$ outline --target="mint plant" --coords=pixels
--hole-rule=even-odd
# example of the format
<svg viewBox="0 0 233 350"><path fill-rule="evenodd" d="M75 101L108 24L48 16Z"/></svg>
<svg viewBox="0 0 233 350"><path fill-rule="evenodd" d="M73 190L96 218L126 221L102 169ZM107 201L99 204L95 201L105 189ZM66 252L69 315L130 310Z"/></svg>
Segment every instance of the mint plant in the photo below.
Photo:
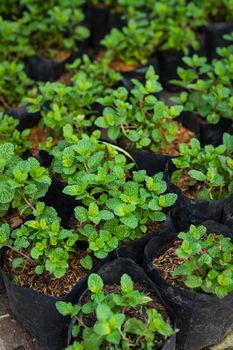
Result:
<svg viewBox="0 0 233 350"><path fill-rule="evenodd" d="M152 177L147 176L145 171L138 171L128 172L134 164L127 164L126 157L111 145L99 141L93 136L83 135L80 140L76 140L76 144L67 145L67 141L62 141L53 149L51 153L54 157L52 168L54 173L60 175L62 179L68 183L63 192L68 195L74 196L81 204L75 208L75 216L77 224L76 229L82 239L88 242L89 248L97 258L103 258L107 256L109 252L117 248L120 244L139 237L148 231L147 224L151 221L164 221L167 216L163 213L164 209L173 205L176 199L176 194L166 193L167 187L165 181L161 180L164 174L160 173Z"/></svg>
<svg viewBox="0 0 233 350"><path fill-rule="evenodd" d="M30 141L28 139L29 133L30 135L30 130L26 129L21 132L17 129L18 124L19 126L19 121L10 116L6 115L2 112L0 112L0 143L10 143L14 144L15 153L19 155L22 155L25 151L29 149L31 145Z"/></svg>
<svg viewBox="0 0 233 350"><path fill-rule="evenodd" d="M184 88L186 92L182 92L179 98L172 98L173 102L182 103L185 110L190 111L207 120L207 122L215 124L223 117L233 119L233 100L232 96L233 90L232 84L233 74L232 70L233 54L233 45L232 48L218 50L224 57L217 60L213 60L211 64L207 64L207 58L195 55L191 57L184 57L183 60L187 66L187 68L178 68L178 73L180 80L171 81L176 85Z"/></svg>
<svg viewBox="0 0 233 350"><path fill-rule="evenodd" d="M71 64L67 65L68 70L74 73L72 80L73 84L78 87L80 83L78 82L91 81L92 86L91 87L95 93L96 96L101 96L101 95L112 92L112 87L118 84L122 78L121 74L113 70L110 66L111 60L108 55L104 55L101 60L97 59L92 62L88 55L83 55L81 59L77 59Z"/></svg>
<svg viewBox="0 0 233 350"><path fill-rule="evenodd" d="M233 4L232 0L216 0L218 1L213 0L207 1L209 0L194 0L194 3L198 6L203 8L208 19L214 21L214 22L219 21L227 22L228 21L232 21L233 17L232 13L233 11Z"/></svg>
<svg viewBox="0 0 233 350"><path fill-rule="evenodd" d="M52 6L42 6L39 4L34 4L28 1L27 11L24 11L23 16L21 20L22 24L23 32L29 36L30 44L37 51L43 47L43 54L47 55L50 57L56 57L57 53L62 50L70 51L77 43L88 38L89 34L89 30L80 23L84 20L84 15L80 7L81 1L76 1L73 3L70 1L65 1L61 2L57 1Z"/></svg>
<svg viewBox="0 0 233 350"><path fill-rule="evenodd" d="M121 30L114 28L111 31L102 41L103 46L111 53L113 61L120 62L124 63L125 65L136 66L136 67L147 64L148 60L154 53L159 45L161 41L162 33L159 28L156 27L156 22L147 20L144 15L138 17L129 19L127 26L123 27Z"/></svg>
<svg viewBox="0 0 233 350"><path fill-rule="evenodd" d="M157 22L158 27L159 27L163 34L163 40L160 47L160 50L182 51L183 53L188 54L189 50L192 47L195 51L200 47L196 33L199 28L203 27L207 22L204 9L200 6L196 5L193 1L187 3L187 1L183 0L170 0L168 1L159 1L152 4L151 8L153 20Z"/></svg>
<svg viewBox="0 0 233 350"><path fill-rule="evenodd" d="M26 270L26 264L29 263L34 267L34 272L37 274L43 274L45 271L59 279L65 274L69 266L69 259L72 252L75 252L75 244L79 236L70 230L63 229L60 225L60 220L54 208L50 207L46 207L44 203L38 202L33 212L33 219L27 221L17 229L11 232L9 224L3 224L0 228L0 248L4 247L8 247L15 253L15 257L12 262L12 266L17 272Z"/></svg>
<svg viewBox="0 0 233 350"><path fill-rule="evenodd" d="M19 156L15 154L14 145L10 143L0 144L0 217L3 217L10 209L17 209L20 214L30 214L34 208L33 206L39 198L42 198L46 193L51 182L48 172L45 168L41 167L39 163L35 158L31 157L26 160L22 160Z"/></svg>
<svg viewBox="0 0 233 350"><path fill-rule="evenodd" d="M25 100L30 103L30 111L32 112L41 111L42 121L41 126L47 125L56 135L62 135L62 128L68 124L74 127L75 130L80 133L84 131L92 125L93 116L88 114L92 114L91 104L94 102L95 98L92 93L91 83L84 80L78 80L79 88L76 86L66 86L59 82L41 84L39 87L39 93L36 97L28 98Z"/></svg>
<svg viewBox="0 0 233 350"><path fill-rule="evenodd" d="M24 65L20 63L13 62L7 61L2 61L0 64L0 110L7 109L14 106L17 106L22 100L30 87L32 87L32 81L29 79L24 71Z"/></svg>
<svg viewBox="0 0 233 350"><path fill-rule="evenodd" d="M233 291L233 244L230 238L214 233L207 234L205 226L194 227L196 226L192 225L187 233L181 232L178 236L182 243L180 247L175 251L178 257L183 260L183 263L176 268L173 273L174 276L181 276L184 282L185 286L198 292L203 292L215 295L219 298L223 298L231 292Z"/></svg>
<svg viewBox="0 0 233 350"><path fill-rule="evenodd" d="M39 94L35 97L27 98L27 100L31 105L30 109L32 112L41 111L42 119L42 124L47 126L51 129L58 135L62 135L63 127L69 124L80 134L92 126L95 116L92 106L96 101L100 97L107 93L111 93L113 86L121 79L121 75L109 68L109 59L105 58L101 61L95 61L91 63L90 59L84 55L80 61L80 59L76 60L73 64L68 66L69 70L75 73L71 79L71 86L66 86L59 82L40 84L39 89Z"/></svg>
<svg viewBox="0 0 233 350"><path fill-rule="evenodd" d="M101 277L96 274L91 274L88 279L88 289L90 293L90 300L83 304L72 305L71 303L57 302L56 306L59 312L65 316L71 316L75 318L76 322L72 330L72 336L76 339L73 344L65 350L87 349L85 350L100 349L111 349L115 348L122 349L158 349L165 342L166 338L171 336L173 332L169 323L165 321L160 313L155 309L151 308L147 305L152 299L143 293L134 288L133 282L129 275L123 274L120 281L120 291L117 293L112 292L108 293L104 290L104 283ZM88 322L88 317L94 318L90 325ZM140 318L136 317L140 309Z"/></svg>
<svg viewBox="0 0 233 350"><path fill-rule="evenodd" d="M105 108L103 112L103 116L98 117L95 122L98 127L106 129L108 137L112 140L117 140L125 147L129 149L135 148L140 149L148 149L154 152L162 151L176 138L178 127L174 119L179 115L182 110L182 106L176 105L169 107L163 102L159 100L153 95L163 89L158 81L158 77L155 73L152 65L147 71L145 77L146 78L145 85L136 80L132 80L134 87L130 93L124 88L120 87L110 95L98 100Z"/></svg>
<svg viewBox="0 0 233 350"><path fill-rule="evenodd" d="M19 22L15 20L9 21L11 20L4 20L0 15L0 56L1 60L18 60L22 59L27 56L34 54L34 51L29 42L29 39L27 35L23 33Z"/></svg>
<svg viewBox="0 0 233 350"><path fill-rule="evenodd" d="M194 187L200 184L201 188L198 194L199 199L209 200L226 198L229 194L233 192L233 157L232 159L233 151L233 136L224 133L223 144L217 147L210 145L201 148L200 143L197 139L192 139L189 145L183 143L180 147L180 156L172 160L178 170L174 171L171 178L173 183L176 183L184 175L188 175L188 184L190 188Z"/></svg>

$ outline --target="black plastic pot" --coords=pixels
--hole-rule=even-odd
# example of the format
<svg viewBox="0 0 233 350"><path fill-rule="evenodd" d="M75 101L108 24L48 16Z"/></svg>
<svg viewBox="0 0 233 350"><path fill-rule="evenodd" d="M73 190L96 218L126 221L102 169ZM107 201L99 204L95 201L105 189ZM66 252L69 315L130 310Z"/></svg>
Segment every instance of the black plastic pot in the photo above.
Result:
<svg viewBox="0 0 233 350"><path fill-rule="evenodd" d="M93 48L97 50L101 48L101 41L106 35L110 33L111 29L114 28L120 29L127 24L127 20L123 19L121 14L112 12L109 7L99 7L90 5L86 5L86 22L91 33L89 40L90 44Z"/></svg>
<svg viewBox="0 0 233 350"><path fill-rule="evenodd" d="M216 48L221 47L227 46L231 43L222 37L226 34L230 34L233 30L233 23L218 22L216 23L210 23L205 27L206 47L207 56L210 62L213 58L217 58L219 57L217 53L216 52Z"/></svg>
<svg viewBox="0 0 233 350"><path fill-rule="evenodd" d="M197 137L200 141L201 128L200 124L198 120L198 119L194 113L188 111L184 111L178 116L177 121L178 121L186 128L190 130L196 134L196 139Z"/></svg>
<svg viewBox="0 0 233 350"><path fill-rule="evenodd" d="M56 297L40 294L29 288L21 287L13 284L9 278L0 270L2 274L6 288L9 304L12 311L16 318L21 324L36 340L40 344L44 350L60 350L65 347L67 339L67 332L70 321L70 317L63 317L57 310L55 305L57 301L62 301L74 303L78 300L87 287L87 277L81 280L77 283L69 294L63 297ZM105 259L91 271L96 273L102 265L109 260ZM4 264L2 259L0 265Z"/></svg>
<svg viewBox="0 0 233 350"><path fill-rule="evenodd" d="M145 75L149 67L149 66L153 66L155 70L156 73L159 74L159 64L157 56L154 53L154 56L149 59L147 64L136 69L128 72L121 72L121 73L123 76L122 83L125 88L129 91L131 91L134 86L134 85L131 80L134 79L139 80L143 85L145 82Z"/></svg>
<svg viewBox="0 0 233 350"><path fill-rule="evenodd" d="M233 231L233 194L229 196L229 197L226 201L223 210L223 223L226 225Z"/></svg>
<svg viewBox="0 0 233 350"><path fill-rule="evenodd" d="M0 294L3 294L5 291L5 287L3 278L1 272L0 273Z"/></svg>
<svg viewBox="0 0 233 350"><path fill-rule="evenodd" d="M110 12L109 8L100 8L95 6L89 5L87 5L86 18L88 22L89 24L90 22L90 29L91 33L89 38L90 44L94 49L98 49L101 47L100 42L105 36L105 35L109 33L109 22Z"/></svg>
<svg viewBox="0 0 233 350"><path fill-rule="evenodd" d="M145 151L133 150L129 152L132 156L134 159L139 170L146 170L147 174L150 176L152 176L159 172L164 172L167 161L171 159L172 157L168 155L166 155L158 154L147 151Z"/></svg>
<svg viewBox="0 0 233 350"><path fill-rule="evenodd" d="M129 258L133 260L139 265L141 266L143 262L143 253L146 246L151 239L159 234L165 235L170 232L176 232L175 226L174 225L172 219L168 216L166 221L162 224L160 228L157 230L148 234L145 234L144 236L137 240L133 241L127 245L121 247L117 249L114 253L117 258Z"/></svg>
<svg viewBox="0 0 233 350"><path fill-rule="evenodd" d="M223 213L223 209L226 202L226 200L211 200L213 201L195 199L191 199L185 196L179 188L174 185L170 181L170 177L175 168L174 164L168 160L166 167L165 174L165 178L167 182L168 186L168 191L171 192L176 193L178 197L170 213L175 226L178 231L186 230L191 224L197 225L204 221L209 220L215 220L221 223Z"/></svg>
<svg viewBox="0 0 233 350"><path fill-rule="evenodd" d="M206 123L200 124L200 141L202 146L206 145L211 144L216 147L217 146L221 144L222 144L223 138L223 134L227 132L228 133L232 132L232 120L230 119L225 118L221 118L219 122L216 124L208 124Z"/></svg>
<svg viewBox="0 0 233 350"><path fill-rule="evenodd" d="M9 109L6 113L19 121L19 125L18 125L17 129L21 131L25 129L30 128L37 126L38 123L41 117L40 112L34 112L36 113L28 112L28 107L30 106L25 104L14 108Z"/></svg>
<svg viewBox="0 0 233 350"><path fill-rule="evenodd" d="M202 293L198 293L187 290L183 290L173 286L165 281L154 267L152 263L155 258L160 256L168 249L172 246L177 237L177 233L171 231L166 235L159 234L149 242L145 249L144 256L144 267L148 275L156 285L161 295L165 302L173 311L177 317L177 327L179 331L177 334L177 349L182 350L199 350L220 342L233 326L233 314L232 312L233 292L221 300L214 296ZM222 226L212 222L211 231L221 233ZM232 232L231 237L233 238Z"/></svg>
<svg viewBox="0 0 233 350"><path fill-rule="evenodd" d="M47 82L51 82L56 80L57 79L65 72L65 68L66 60L62 61L54 61L50 59L43 57L35 55L30 57L26 58L26 63L25 70L29 78L35 81Z"/></svg>
<svg viewBox="0 0 233 350"><path fill-rule="evenodd" d="M196 136L199 140L202 146L202 147L206 145L211 144L215 147L222 144L223 138L223 133L230 133L232 130L232 123L231 119L223 118L216 124L209 124L203 119L202 123L200 118L199 120L193 112L187 111L183 111L177 119L177 120L181 122L183 126L194 132L195 132Z"/></svg>
<svg viewBox="0 0 233 350"><path fill-rule="evenodd" d="M66 184L61 182L53 176L52 181L52 182L43 200L47 206L51 206L54 207L58 214L61 219L62 226L65 228L70 228L69 224L71 217L72 216L74 212L74 208L78 205L78 203L73 196L69 196L65 194L62 192Z"/></svg>
<svg viewBox="0 0 233 350"><path fill-rule="evenodd" d="M177 72L177 68L180 67L184 67L185 65L183 61L182 62L183 52L177 51L159 51L158 53L159 67L159 74L161 83L165 89L166 89L172 92L177 92L182 90L182 88L178 86L176 86L170 83L170 80L179 79Z"/></svg>
<svg viewBox="0 0 233 350"><path fill-rule="evenodd" d="M135 262L130 259L122 259L120 258L104 265L98 272L99 275L101 275L105 285L118 284L120 283L120 279L123 274L126 273L130 276L135 283L141 283L142 285L156 293L160 302L166 307L169 317L175 329L175 318L172 312L166 306L160 296L157 292L157 290L152 282L148 278L145 273ZM176 350L176 333L170 338L168 339L160 350ZM71 329L75 322L73 319L70 324L68 335L68 346L72 342ZM87 290L80 299L80 304L82 301L82 297L86 296Z"/></svg>

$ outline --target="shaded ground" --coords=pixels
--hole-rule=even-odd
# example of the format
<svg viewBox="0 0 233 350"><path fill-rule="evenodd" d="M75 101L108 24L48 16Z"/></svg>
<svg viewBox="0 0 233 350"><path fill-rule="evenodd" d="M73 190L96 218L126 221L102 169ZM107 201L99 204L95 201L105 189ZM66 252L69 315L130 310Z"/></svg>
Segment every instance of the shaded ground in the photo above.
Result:
<svg viewBox="0 0 233 350"><path fill-rule="evenodd" d="M8 304L6 295L0 295L0 350L42 350L33 340L29 334L25 331L15 319L10 312Z"/></svg>

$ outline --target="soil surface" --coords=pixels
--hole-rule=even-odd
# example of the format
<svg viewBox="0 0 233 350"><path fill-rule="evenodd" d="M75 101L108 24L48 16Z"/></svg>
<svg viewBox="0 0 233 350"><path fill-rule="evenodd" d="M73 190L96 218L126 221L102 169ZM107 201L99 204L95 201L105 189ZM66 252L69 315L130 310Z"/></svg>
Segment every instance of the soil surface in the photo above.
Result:
<svg viewBox="0 0 233 350"><path fill-rule="evenodd" d="M41 294L49 295L58 297L66 295L71 291L75 284L87 275L88 271L83 268L80 264L80 259L86 255L86 252L82 252L70 258L69 267L67 271L63 277L59 279L52 276L46 272L41 275L35 274L34 270L36 266L32 260L27 260L24 266L23 270L18 268L14 269L12 266L12 262L14 258L22 257L20 255L10 250L6 254L5 260L4 271L7 276L12 276L16 274L19 285L23 287L27 287L32 289L36 291Z"/></svg>
<svg viewBox="0 0 233 350"><path fill-rule="evenodd" d="M184 260L176 256L176 249L177 249L181 246L181 242L180 240L176 240L173 245L173 246L166 250L165 253L158 257L153 260L153 265L158 272L159 272L161 277L168 283L172 285L182 289L186 289L186 287L183 281L181 276L172 276L172 272L174 271L176 267L182 264Z"/></svg>
<svg viewBox="0 0 233 350"><path fill-rule="evenodd" d="M180 188L180 189L185 196L186 197L192 199L197 199L198 195L200 191L203 187L203 183L199 182L199 183L192 179L188 174L189 169L188 171L184 170L182 174L176 183L175 183L178 188Z"/></svg>

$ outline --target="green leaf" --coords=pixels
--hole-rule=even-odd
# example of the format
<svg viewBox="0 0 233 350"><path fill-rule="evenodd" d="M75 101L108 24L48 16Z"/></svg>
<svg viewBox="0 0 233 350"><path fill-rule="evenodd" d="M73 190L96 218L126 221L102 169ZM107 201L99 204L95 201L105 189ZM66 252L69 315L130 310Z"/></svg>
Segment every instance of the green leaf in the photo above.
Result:
<svg viewBox="0 0 233 350"><path fill-rule="evenodd" d="M15 258L12 263L13 268L15 269L19 268L24 262L26 260L22 258Z"/></svg>
<svg viewBox="0 0 233 350"><path fill-rule="evenodd" d="M120 281L121 287L122 292L125 293L131 293L129 292L133 291L133 282L130 276L126 274L123 274Z"/></svg>
<svg viewBox="0 0 233 350"><path fill-rule="evenodd" d="M73 310L73 306L72 303L67 303L62 301L58 301L57 303L56 301L56 308L60 314L64 315L62 316L67 316L72 314Z"/></svg>
<svg viewBox="0 0 233 350"><path fill-rule="evenodd" d="M77 207L76 206L74 210L75 214L75 217L78 221L83 222L88 221L88 213L87 209L83 208L85 207L78 206Z"/></svg>
<svg viewBox="0 0 233 350"><path fill-rule="evenodd" d="M93 263L92 259L90 255L85 256L84 258L80 259L80 264L87 270L91 270L93 267Z"/></svg>
<svg viewBox="0 0 233 350"><path fill-rule="evenodd" d="M206 179L206 175L204 174L200 171L195 170L191 170L188 172L189 176L190 176L196 180L201 181L205 181Z"/></svg>
<svg viewBox="0 0 233 350"><path fill-rule="evenodd" d="M191 275L190 277L189 275L185 281L185 285L189 288L193 289L196 288L201 287L202 283L202 278L194 275Z"/></svg>
<svg viewBox="0 0 233 350"><path fill-rule="evenodd" d="M13 188L12 188L6 183L2 183L4 184L0 184L0 203L5 204L9 203L13 200L15 192Z"/></svg>
<svg viewBox="0 0 233 350"><path fill-rule="evenodd" d="M97 319L101 321L108 321L112 314L111 308L107 305L103 303L101 303L97 305L96 312Z"/></svg>
<svg viewBox="0 0 233 350"><path fill-rule="evenodd" d="M121 219L119 220L126 225L128 227L134 229L138 226L138 219L132 214L129 215L124 217L119 218Z"/></svg>
<svg viewBox="0 0 233 350"><path fill-rule="evenodd" d="M110 334L111 330L109 326L108 322L100 322L96 323L94 327L94 331L99 335L102 336Z"/></svg>
<svg viewBox="0 0 233 350"><path fill-rule="evenodd" d="M88 288L91 292L96 294L102 291L104 285L103 282L102 278L97 274L94 273L90 275L88 279Z"/></svg>

